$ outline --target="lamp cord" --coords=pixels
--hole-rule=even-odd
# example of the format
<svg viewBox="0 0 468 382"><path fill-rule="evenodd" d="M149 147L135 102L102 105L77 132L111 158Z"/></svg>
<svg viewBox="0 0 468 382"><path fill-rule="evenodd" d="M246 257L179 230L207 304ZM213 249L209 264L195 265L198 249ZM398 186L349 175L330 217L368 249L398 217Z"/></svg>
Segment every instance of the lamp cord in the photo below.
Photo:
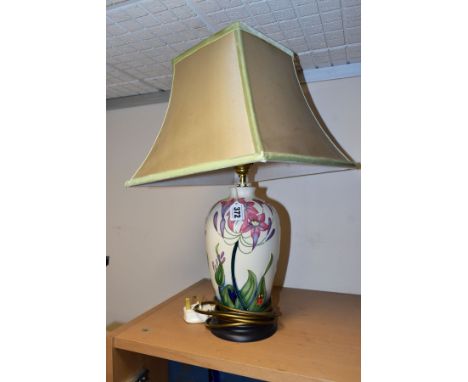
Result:
<svg viewBox="0 0 468 382"><path fill-rule="evenodd" d="M247 325L269 325L275 323L280 313L273 309L271 303L264 312L253 312L236 309L223 305L216 301L206 301L198 304L192 308L195 312L218 318L218 323L205 322L205 325L209 328L214 328L235 327ZM208 311L201 309L205 305L215 305L215 310Z"/></svg>

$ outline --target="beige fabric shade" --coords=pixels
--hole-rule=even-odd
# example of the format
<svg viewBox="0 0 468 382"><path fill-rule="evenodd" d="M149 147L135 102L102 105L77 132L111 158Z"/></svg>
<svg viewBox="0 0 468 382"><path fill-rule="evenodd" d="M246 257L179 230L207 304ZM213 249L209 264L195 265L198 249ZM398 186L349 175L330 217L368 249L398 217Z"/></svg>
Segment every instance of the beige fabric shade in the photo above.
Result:
<svg viewBox="0 0 468 382"><path fill-rule="evenodd" d="M328 130L314 106L309 104L303 92L295 69L293 52L241 23L235 23L196 45L173 60L173 83L168 107L163 124L152 148L143 163L126 185L232 185L235 181L234 166L254 163L254 180L258 181L354 168L359 166L339 145Z"/></svg>

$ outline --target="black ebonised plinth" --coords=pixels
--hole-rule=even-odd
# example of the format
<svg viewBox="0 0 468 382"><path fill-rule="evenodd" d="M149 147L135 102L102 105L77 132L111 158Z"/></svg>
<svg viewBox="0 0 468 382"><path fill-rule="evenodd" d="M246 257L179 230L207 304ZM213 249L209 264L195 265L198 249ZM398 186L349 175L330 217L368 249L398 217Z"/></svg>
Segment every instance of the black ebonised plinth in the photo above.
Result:
<svg viewBox="0 0 468 382"><path fill-rule="evenodd" d="M277 322L265 325L247 325L232 327L223 327L219 328L213 327L209 327L209 330L216 336L225 340L236 342L252 342L265 339L273 335L277 329ZM218 325L223 323L223 321L217 317L211 317L207 320L207 324Z"/></svg>

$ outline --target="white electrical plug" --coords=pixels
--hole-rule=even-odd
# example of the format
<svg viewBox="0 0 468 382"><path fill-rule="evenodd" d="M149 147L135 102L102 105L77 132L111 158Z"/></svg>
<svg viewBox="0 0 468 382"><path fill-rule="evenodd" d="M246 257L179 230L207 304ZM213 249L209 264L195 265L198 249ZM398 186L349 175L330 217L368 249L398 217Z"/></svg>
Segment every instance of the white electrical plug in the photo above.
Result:
<svg viewBox="0 0 468 382"><path fill-rule="evenodd" d="M184 320L188 323L204 323L209 317L209 315L202 314L197 312L193 310L193 307L200 303L198 302L194 304L190 304L190 298L186 298L185 301L185 305L183 308ZM215 309L215 305L204 305L199 309L206 311L211 311Z"/></svg>

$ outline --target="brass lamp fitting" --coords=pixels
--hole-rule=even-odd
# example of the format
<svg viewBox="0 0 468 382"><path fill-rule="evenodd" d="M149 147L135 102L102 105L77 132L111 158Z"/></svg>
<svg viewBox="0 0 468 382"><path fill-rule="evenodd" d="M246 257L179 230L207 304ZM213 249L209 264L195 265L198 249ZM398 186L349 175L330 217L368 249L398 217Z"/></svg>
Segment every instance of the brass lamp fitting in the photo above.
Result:
<svg viewBox="0 0 468 382"><path fill-rule="evenodd" d="M247 175L251 164L246 164L244 165L236 166L235 169L236 172L239 177L239 184L237 184L241 187L246 187L247 185Z"/></svg>

